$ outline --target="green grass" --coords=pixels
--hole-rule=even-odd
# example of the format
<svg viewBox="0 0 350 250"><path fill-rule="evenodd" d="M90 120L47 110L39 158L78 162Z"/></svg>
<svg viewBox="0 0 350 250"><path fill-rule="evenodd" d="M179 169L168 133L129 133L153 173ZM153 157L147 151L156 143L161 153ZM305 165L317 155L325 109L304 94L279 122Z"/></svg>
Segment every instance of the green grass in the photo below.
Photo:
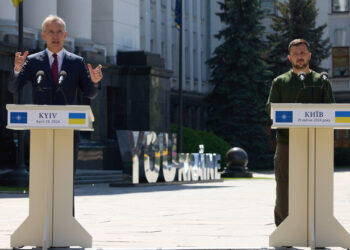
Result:
<svg viewBox="0 0 350 250"><path fill-rule="evenodd" d="M14 187L0 186L0 192L20 192L27 193L29 192L29 188L27 187Z"/></svg>
<svg viewBox="0 0 350 250"><path fill-rule="evenodd" d="M350 166L346 165L347 166L335 166L335 168L340 169L350 169Z"/></svg>

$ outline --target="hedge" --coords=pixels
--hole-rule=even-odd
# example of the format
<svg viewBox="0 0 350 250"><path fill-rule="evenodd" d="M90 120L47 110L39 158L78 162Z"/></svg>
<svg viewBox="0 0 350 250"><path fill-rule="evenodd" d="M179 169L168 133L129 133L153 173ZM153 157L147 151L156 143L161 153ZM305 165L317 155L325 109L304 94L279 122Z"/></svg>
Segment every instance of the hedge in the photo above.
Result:
<svg viewBox="0 0 350 250"><path fill-rule="evenodd" d="M183 153L194 153L199 152L199 145L202 144L204 145L204 153L215 153L221 155L221 160L220 164L222 170L226 165L225 156L227 151L232 147L230 144L221 138L210 132L201 130L195 130L187 127L183 127ZM177 133L177 125L171 123L171 133Z"/></svg>

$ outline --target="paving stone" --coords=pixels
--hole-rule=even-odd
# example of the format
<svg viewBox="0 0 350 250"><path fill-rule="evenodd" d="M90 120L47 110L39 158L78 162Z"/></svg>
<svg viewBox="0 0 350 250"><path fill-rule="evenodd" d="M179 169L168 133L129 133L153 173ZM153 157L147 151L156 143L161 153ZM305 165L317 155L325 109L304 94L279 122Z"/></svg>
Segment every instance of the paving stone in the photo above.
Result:
<svg viewBox="0 0 350 250"><path fill-rule="evenodd" d="M76 196L76 218L92 236L94 249L185 249L275 249L268 246L269 236L275 228L273 220L273 211L275 199L275 181L272 173L253 174L261 179L239 179L221 182L178 185L164 185L125 187L110 187L106 184L86 185L78 185L75 190ZM28 195L22 194L0 193L0 249L10 249L10 236L14 231L28 215ZM350 172L346 171L335 172L335 201L334 209L336 217L350 233Z"/></svg>

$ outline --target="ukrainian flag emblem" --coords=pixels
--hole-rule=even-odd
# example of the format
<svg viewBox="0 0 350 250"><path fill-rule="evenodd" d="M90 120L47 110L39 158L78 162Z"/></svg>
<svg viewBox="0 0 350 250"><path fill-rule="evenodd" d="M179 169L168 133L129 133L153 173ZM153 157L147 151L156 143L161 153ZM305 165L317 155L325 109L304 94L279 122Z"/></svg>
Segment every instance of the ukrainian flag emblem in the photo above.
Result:
<svg viewBox="0 0 350 250"><path fill-rule="evenodd" d="M175 7L175 26L179 31L181 28L181 23L182 9L181 11L182 7L182 3L181 0L176 0Z"/></svg>
<svg viewBox="0 0 350 250"><path fill-rule="evenodd" d="M350 111L335 111L335 122L338 123L350 123Z"/></svg>
<svg viewBox="0 0 350 250"><path fill-rule="evenodd" d="M72 125L82 125L86 124L86 113L69 113L69 124Z"/></svg>

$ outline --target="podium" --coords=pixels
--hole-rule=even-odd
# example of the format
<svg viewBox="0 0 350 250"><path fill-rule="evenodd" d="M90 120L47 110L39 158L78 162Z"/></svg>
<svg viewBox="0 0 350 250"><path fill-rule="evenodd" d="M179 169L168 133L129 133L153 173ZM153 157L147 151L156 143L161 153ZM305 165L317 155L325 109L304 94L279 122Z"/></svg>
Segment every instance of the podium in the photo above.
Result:
<svg viewBox="0 0 350 250"><path fill-rule="evenodd" d="M276 229L269 237L269 244L276 247L285 246L289 246L312 247L310 248L336 246L346 248L350 248L350 236L344 228L337 220L334 216L333 209L333 189L334 129L350 129L350 104L303 104L273 103L271 106L271 117L273 121L272 128L289 128L289 215Z"/></svg>
<svg viewBox="0 0 350 250"><path fill-rule="evenodd" d="M93 131L92 124L94 117L89 106L64 106L42 105L7 105L8 115L8 121L7 128L17 130L30 130L30 166L29 189L29 215L26 219L16 230L11 236L10 247L33 246L45 248L56 247L79 246L87 248L92 246L92 237L79 223L72 215L73 197L73 134L74 130L82 130Z"/></svg>

